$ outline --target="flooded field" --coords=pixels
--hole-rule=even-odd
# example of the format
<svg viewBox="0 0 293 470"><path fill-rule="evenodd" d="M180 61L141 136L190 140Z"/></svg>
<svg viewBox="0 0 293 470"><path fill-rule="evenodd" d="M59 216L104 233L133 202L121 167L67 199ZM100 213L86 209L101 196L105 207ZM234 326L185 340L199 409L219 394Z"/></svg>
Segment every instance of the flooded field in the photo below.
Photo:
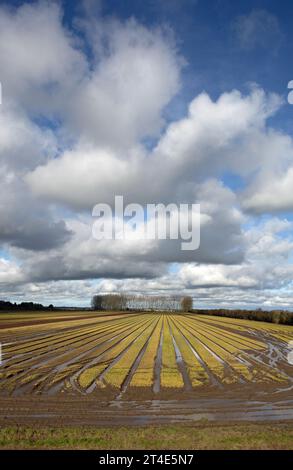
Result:
<svg viewBox="0 0 293 470"><path fill-rule="evenodd" d="M288 360L293 332L293 327L260 322L188 314L132 313L111 313L95 314L78 312L63 314L21 314L2 315L0 322L0 340L2 344L2 357L0 391L0 421L11 418L18 422L25 420L62 421L63 417L88 424L120 423L127 422L134 424L195 421L202 420L293 420L293 385L292 366Z"/></svg>

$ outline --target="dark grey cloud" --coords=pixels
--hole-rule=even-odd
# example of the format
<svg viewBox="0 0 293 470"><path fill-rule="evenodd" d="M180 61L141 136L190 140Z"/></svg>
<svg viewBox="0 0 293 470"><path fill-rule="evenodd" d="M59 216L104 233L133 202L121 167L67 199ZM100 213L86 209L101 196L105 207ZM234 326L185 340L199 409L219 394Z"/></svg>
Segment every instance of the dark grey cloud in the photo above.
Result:
<svg viewBox="0 0 293 470"><path fill-rule="evenodd" d="M31 261L28 260L26 264L26 275L29 280L33 282L41 282L65 280L76 280L99 279L103 278L116 279L136 278L145 279L152 279L160 276L166 272L167 267L162 263L154 263L146 261L127 260L127 259L122 260L109 259L97 256L92 262L83 260L83 265L76 260L76 262L64 257L56 255L37 258Z"/></svg>
<svg viewBox="0 0 293 470"><path fill-rule="evenodd" d="M65 220L55 220L53 212L48 205L44 205L30 194L26 187L16 176L11 182L2 181L0 188L0 242L16 247L35 251L52 249L62 245L70 239L72 233L66 226Z"/></svg>
<svg viewBox="0 0 293 470"><path fill-rule="evenodd" d="M57 247L63 244L70 238L71 232L67 229L64 221L55 222L34 218L32 219L26 219L25 223L23 224L17 222L16 225L11 224L4 227L0 227L0 242L8 243L12 246L29 250L37 251L44 250L49 250Z"/></svg>

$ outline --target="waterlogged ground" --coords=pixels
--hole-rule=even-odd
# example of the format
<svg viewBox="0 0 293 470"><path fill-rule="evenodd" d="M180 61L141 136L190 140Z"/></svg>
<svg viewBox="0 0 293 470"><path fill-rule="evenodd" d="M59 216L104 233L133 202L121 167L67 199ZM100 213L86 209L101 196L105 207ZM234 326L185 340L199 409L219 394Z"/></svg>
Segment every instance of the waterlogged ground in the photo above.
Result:
<svg viewBox="0 0 293 470"><path fill-rule="evenodd" d="M289 364L290 340L293 340L293 327L259 322L188 314L113 313L95 314L79 313L66 313L2 314L0 318L0 340L2 344L2 357L0 391L0 422L11 421L24 424L28 421L65 422L92 424L141 424L173 422L192 422L202 420L234 421L293 420L293 366Z"/></svg>

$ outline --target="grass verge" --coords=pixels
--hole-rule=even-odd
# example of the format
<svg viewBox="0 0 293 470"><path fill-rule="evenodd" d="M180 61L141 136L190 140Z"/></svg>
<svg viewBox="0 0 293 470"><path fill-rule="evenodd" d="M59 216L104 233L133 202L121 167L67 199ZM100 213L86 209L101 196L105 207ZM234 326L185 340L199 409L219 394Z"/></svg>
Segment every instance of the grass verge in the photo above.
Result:
<svg viewBox="0 0 293 470"><path fill-rule="evenodd" d="M0 432L0 449L113 449L144 449L156 449L160 450L167 449L226 449L230 450L251 449L293 449L293 425L284 423L271 425L260 424L224 425L220 426L203 424L195 426L177 425L134 427L104 427L100 428L86 427L68 427L60 428L46 427L42 428L14 427L1 427Z"/></svg>

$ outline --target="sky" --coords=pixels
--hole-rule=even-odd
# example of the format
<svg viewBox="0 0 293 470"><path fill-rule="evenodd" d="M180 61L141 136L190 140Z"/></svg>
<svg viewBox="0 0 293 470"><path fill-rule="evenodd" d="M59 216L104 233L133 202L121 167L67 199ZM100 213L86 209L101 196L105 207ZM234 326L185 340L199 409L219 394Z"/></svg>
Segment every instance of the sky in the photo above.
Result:
<svg viewBox="0 0 293 470"><path fill-rule="evenodd" d="M293 142L292 137L293 107L288 100L288 83L292 80L293 26L290 1L175 0L21 1L0 1L0 79L2 90L0 115L0 298L13 301L32 301L55 305L88 306L93 294L112 292L167 295L173 294L192 295L195 308L293 308ZM123 195L126 203L196 203L201 205L201 244L196 251L181 251L179 240L97 240L92 236L93 208L98 202L113 205L114 195Z"/></svg>

